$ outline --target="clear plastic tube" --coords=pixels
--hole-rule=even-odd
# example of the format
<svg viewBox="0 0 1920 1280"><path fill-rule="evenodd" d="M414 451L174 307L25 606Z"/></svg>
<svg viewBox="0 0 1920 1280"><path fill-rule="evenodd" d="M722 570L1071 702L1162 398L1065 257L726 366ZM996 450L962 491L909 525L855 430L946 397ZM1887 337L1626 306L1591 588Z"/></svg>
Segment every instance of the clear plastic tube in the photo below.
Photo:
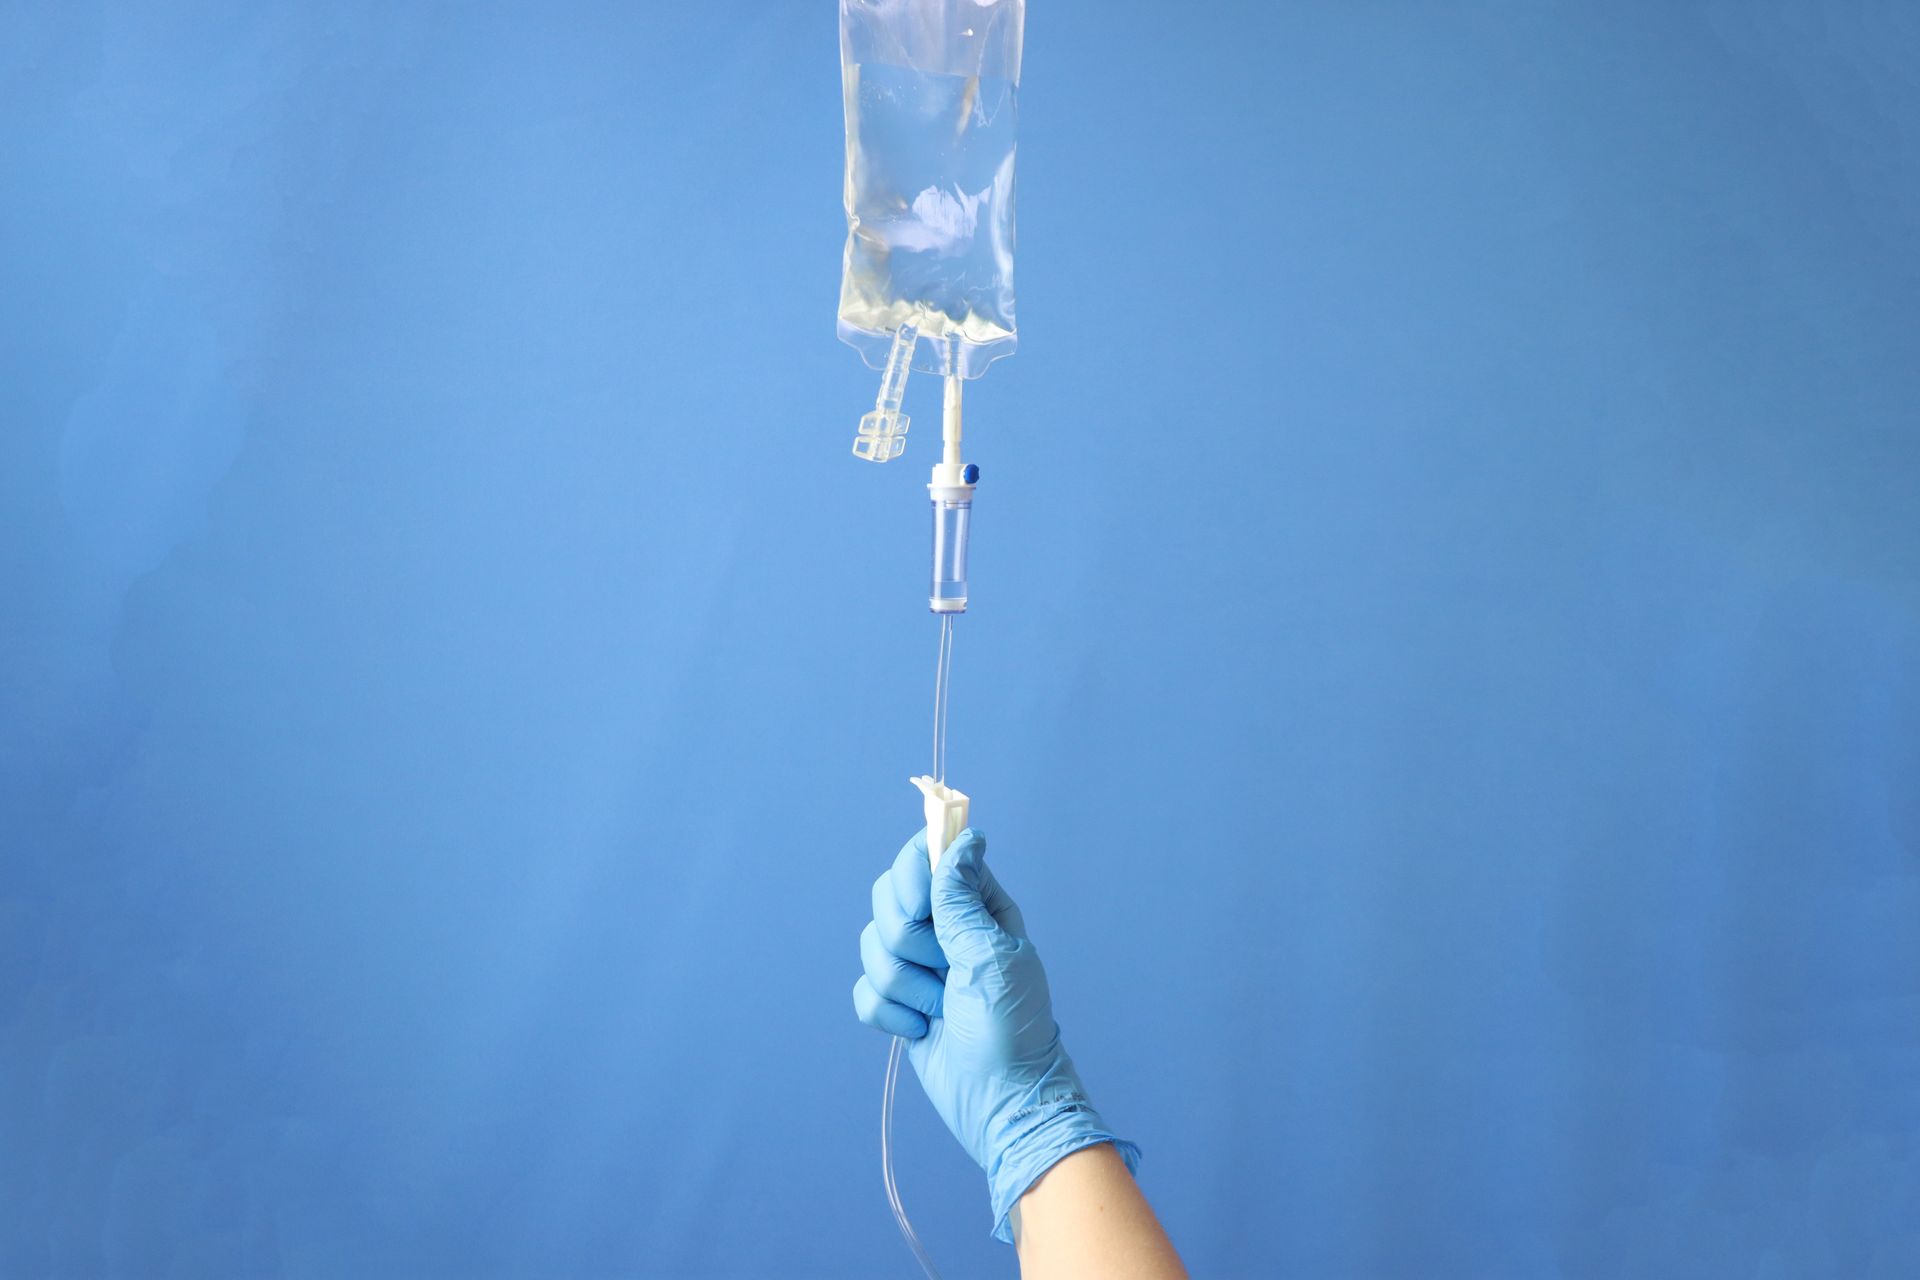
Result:
<svg viewBox="0 0 1920 1280"><path fill-rule="evenodd" d="M967 553L971 503L970 496L971 487L946 490L946 496L935 496L932 505L933 527L933 560L930 609L943 615L965 611L967 604Z"/></svg>
<svg viewBox="0 0 1920 1280"><path fill-rule="evenodd" d="M946 779L946 754L947 702L953 639L953 615L942 615L936 671L933 756L932 773L936 782L944 783Z"/></svg>
<svg viewBox="0 0 1920 1280"><path fill-rule="evenodd" d="M890 1208L903 1238L929 1280L940 1280L939 1274L907 1215L898 1192L892 1157L892 1123L900 1066L906 1043L904 1039L895 1036L891 1044L883 1088L881 1127L881 1147L883 1180ZM936 670L934 719L933 774L936 781L945 782L947 705L953 638L953 615L942 615Z"/></svg>
<svg viewBox="0 0 1920 1280"><path fill-rule="evenodd" d="M901 1234L929 1280L940 1280L940 1275L907 1216L896 1186L892 1157L892 1119L899 1072L906 1041L896 1036L891 1043L883 1090L881 1134L883 1178L890 1207Z"/></svg>

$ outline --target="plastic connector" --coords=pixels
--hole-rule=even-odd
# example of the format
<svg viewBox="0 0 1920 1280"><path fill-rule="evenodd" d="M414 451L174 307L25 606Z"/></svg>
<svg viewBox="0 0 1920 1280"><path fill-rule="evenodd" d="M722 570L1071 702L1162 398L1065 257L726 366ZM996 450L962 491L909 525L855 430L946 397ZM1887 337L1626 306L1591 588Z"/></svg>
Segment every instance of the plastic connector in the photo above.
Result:
<svg viewBox="0 0 1920 1280"><path fill-rule="evenodd" d="M895 331L874 408L860 419L857 435L852 447L854 455L868 461L883 463L901 456L911 419L901 409L905 387L917 338L917 328L910 324L903 324Z"/></svg>

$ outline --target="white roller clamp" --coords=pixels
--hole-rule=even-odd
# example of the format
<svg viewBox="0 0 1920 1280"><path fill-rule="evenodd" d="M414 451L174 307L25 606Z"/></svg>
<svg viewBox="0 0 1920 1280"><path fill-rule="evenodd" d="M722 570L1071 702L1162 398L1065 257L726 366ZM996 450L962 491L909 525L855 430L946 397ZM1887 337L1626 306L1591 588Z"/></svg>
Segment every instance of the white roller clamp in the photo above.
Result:
<svg viewBox="0 0 1920 1280"><path fill-rule="evenodd" d="M930 865L936 869L940 859L968 823L970 801L968 796L929 776L915 776L909 780L922 792Z"/></svg>

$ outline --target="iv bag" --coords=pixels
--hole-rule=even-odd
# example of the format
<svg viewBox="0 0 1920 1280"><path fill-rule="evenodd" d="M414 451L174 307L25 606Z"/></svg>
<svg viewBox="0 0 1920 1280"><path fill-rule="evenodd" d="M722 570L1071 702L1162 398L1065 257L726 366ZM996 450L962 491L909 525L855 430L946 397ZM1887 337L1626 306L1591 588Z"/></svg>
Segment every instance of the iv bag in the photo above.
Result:
<svg viewBox="0 0 1920 1280"><path fill-rule="evenodd" d="M907 325L917 332L912 368L973 379L1016 346L1013 281L1015 129L1025 0L840 0L840 27L846 135L845 205L848 223L837 333L875 369L885 368L895 333Z"/></svg>

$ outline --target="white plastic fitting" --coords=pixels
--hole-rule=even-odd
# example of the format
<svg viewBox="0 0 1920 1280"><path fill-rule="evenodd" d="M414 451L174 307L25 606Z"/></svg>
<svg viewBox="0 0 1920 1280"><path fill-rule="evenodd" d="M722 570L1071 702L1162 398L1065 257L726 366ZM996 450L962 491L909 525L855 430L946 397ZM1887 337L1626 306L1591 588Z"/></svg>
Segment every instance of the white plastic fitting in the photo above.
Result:
<svg viewBox="0 0 1920 1280"><path fill-rule="evenodd" d="M909 779L922 793L930 865L936 869L940 859L968 822L970 800L967 795L923 774Z"/></svg>
<svg viewBox="0 0 1920 1280"><path fill-rule="evenodd" d="M955 375L945 378L943 394L942 435L942 460L932 468L929 489L960 487L968 483L964 478L964 467L961 456L962 429L962 398L963 380Z"/></svg>

